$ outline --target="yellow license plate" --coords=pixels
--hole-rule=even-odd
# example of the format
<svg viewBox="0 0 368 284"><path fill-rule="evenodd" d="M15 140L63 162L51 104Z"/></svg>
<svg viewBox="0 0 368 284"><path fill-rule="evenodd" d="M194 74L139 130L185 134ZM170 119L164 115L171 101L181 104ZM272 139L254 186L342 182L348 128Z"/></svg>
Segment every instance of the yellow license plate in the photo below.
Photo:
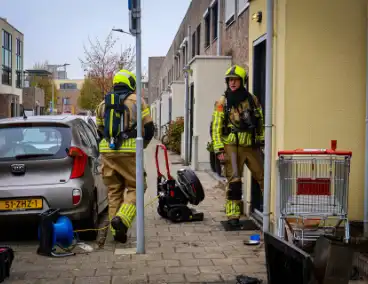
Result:
<svg viewBox="0 0 368 284"><path fill-rule="evenodd" d="M42 199L24 199L20 200L0 200L0 211L28 210L41 209L43 208L43 204Z"/></svg>

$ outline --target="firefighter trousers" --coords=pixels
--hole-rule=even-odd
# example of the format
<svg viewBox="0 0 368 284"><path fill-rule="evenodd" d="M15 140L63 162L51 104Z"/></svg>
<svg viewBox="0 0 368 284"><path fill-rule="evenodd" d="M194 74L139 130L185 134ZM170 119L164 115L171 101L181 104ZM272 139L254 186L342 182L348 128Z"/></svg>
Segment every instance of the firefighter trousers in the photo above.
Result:
<svg viewBox="0 0 368 284"><path fill-rule="evenodd" d="M102 171L103 181L108 190L109 216L110 221L114 216L119 216L126 227L130 228L136 215L136 157L135 153L102 153ZM144 191L147 188L146 177L145 173L144 182ZM111 226L111 230L114 236L115 232Z"/></svg>
<svg viewBox="0 0 368 284"><path fill-rule="evenodd" d="M240 210L240 206L242 198L242 178L244 165L246 165L251 172L254 179L259 183L261 191L263 192L264 176L264 163L261 151L259 148L246 147L233 145L225 145L224 173L228 183L226 190L226 203L225 207L227 219L239 219L241 214Z"/></svg>

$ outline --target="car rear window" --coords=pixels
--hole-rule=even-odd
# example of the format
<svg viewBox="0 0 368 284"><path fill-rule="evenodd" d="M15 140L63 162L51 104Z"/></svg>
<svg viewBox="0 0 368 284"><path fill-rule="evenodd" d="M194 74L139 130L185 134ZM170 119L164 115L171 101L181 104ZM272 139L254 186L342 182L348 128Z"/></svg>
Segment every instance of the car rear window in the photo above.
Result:
<svg viewBox="0 0 368 284"><path fill-rule="evenodd" d="M66 157L67 153L66 149L70 147L71 139L71 132L69 126L47 125L36 125L19 125L13 126L9 125L5 127L0 128L0 160L44 159L57 159Z"/></svg>

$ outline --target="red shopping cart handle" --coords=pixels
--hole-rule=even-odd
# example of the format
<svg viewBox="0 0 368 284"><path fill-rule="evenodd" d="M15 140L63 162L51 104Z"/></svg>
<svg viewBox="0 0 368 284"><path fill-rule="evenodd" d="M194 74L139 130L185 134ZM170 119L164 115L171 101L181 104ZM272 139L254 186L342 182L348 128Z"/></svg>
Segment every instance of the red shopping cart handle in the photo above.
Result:
<svg viewBox="0 0 368 284"><path fill-rule="evenodd" d="M278 156L289 155L328 155L347 156L352 156L352 151L341 151L329 149L297 149L295 150L290 150L278 151Z"/></svg>
<svg viewBox="0 0 368 284"><path fill-rule="evenodd" d="M171 176L169 164L168 155L167 149L165 145L159 144L160 145L156 145L155 162L156 163L157 175L159 177L164 176L160 171L159 163L158 159L159 149L161 148L164 152L165 163L167 174L167 179L169 180L173 180L173 177Z"/></svg>
<svg viewBox="0 0 368 284"><path fill-rule="evenodd" d="M337 146L337 140L331 140L331 148L329 149L300 149L290 150L278 151L278 156L287 155L328 155L347 156L352 156L352 151L344 151L336 150Z"/></svg>

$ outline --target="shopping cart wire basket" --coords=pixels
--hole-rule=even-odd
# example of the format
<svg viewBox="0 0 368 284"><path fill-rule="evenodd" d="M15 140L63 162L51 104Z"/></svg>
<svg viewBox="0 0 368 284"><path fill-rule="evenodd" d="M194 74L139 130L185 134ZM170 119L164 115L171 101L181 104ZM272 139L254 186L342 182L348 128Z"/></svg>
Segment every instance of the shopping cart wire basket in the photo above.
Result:
<svg viewBox="0 0 368 284"><path fill-rule="evenodd" d="M279 208L280 212L279 225L279 236L284 237L285 227L285 223L292 233L294 240L306 240L315 241L321 234L334 234L336 230L343 222L344 226L345 242L350 239L348 216L348 197L350 166L352 152L348 151L340 151L336 150L336 142L334 139L331 143L331 149L299 149L291 151L278 151L279 197ZM335 225L331 225L331 220L335 220Z"/></svg>

